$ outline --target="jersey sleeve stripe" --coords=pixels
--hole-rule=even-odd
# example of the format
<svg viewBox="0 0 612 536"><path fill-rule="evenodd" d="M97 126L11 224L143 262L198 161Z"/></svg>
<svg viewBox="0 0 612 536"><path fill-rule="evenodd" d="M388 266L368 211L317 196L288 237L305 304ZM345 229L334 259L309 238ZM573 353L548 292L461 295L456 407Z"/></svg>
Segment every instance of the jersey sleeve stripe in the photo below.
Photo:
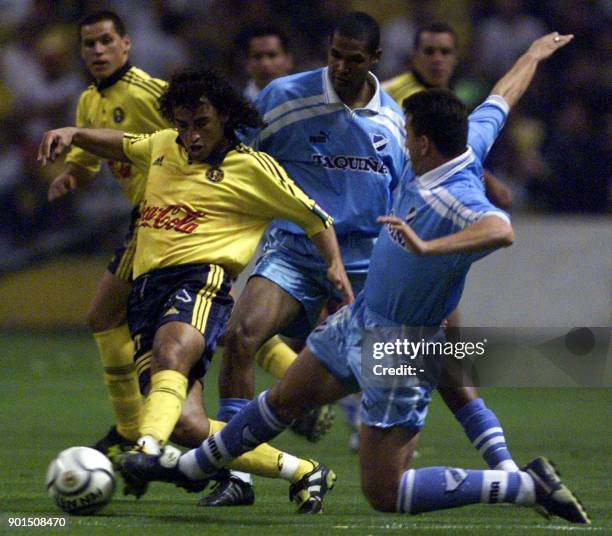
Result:
<svg viewBox="0 0 612 536"><path fill-rule="evenodd" d="M323 103L312 107L289 113L274 123L270 124L261 131L259 137L259 142L263 141L283 128L299 121L322 115L333 113L343 108L343 104L330 105Z"/></svg>
<svg viewBox="0 0 612 536"><path fill-rule="evenodd" d="M291 186L287 182L284 175L285 171L281 168L279 164L272 159L268 154L264 152L260 152L259 155L264 161L268 162L270 167L272 171L279 179L285 186Z"/></svg>
<svg viewBox="0 0 612 536"><path fill-rule="evenodd" d="M273 108L264 114L263 118L269 125L287 113L301 109L310 106L324 103L324 94L320 94L309 97L299 98L287 101Z"/></svg>
<svg viewBox="0 0 612 536"><path fill-rule="evenodd" d="M143 90L155 98L159 98L163 92L157 88L148 86L141 82L136 79L127 76L122 80L127 83L131 84Z"/></svg>
<svg viewBox="0 0 612 536"><path fill-rule="evenodd" d="M278 173L274 168L271 162L266 157L265 159L266 154L262 152L253 153L253 155L260 165L268 171L272 175L278 178L281 184L284 189L288 189L287 186L288 186L283 176Z"/></svg>
<svg viewBox="0 0 612 536"><path fill-rule="evenodd" d="M125 76L130 76L154 87L160 90L160 91L164 91L166 88L165 83L160 80L151 77L147 78L142 76L135 72L131 72Z"/></svg>
<svg viewBox="0 0 612 536"><path fill-rule="evenodd" d="M447 208L448 211L454 213L456 216L455 220L461 220L465 223L459 225L462 227L475 223L487 215L497 215L501 218L509 222L509 220L501 211L487 210L484 212L478 212L469 208L460 201L447 190L443 188L438 188L431 194L438 198Z"/></svg>
<svg viewBox="0 0 612 536"><path fill-rule="evenodd" d="M131 145L138 142L148 138L150 137L150 134L135 134L133 133L125 132L123 136L123 139L127 141L127 143Z"/></svg>

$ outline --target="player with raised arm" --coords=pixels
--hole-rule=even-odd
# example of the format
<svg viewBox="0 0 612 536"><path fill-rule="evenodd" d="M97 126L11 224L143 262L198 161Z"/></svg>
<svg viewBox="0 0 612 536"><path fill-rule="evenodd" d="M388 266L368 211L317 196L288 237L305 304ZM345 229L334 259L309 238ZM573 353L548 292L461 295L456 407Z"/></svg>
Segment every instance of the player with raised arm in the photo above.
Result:
<svg viewBox="0 0 612 536"><path fill-rule="evenodd" d="M400 104L408 97L417 92L433 88L439 88L452 89L451 84L458 62L458 51L457 34L449 24L442 22L427 24L417 30L414 41L414 49L411 60L411 69L393 78L382 83L382 87ZM497 206L505 210L509 208L512 202L512 194L509 188L493 175L485 170L483 174L487 197Z"/></svg>
<svg viewBox="0 0 612 536"><path fill-rule="evenodd" d="M449 90L426 90L407 99L404 105L411 163L401 181L391 214L379 218L385 225L375 246L365 287L354 303L342 309L308 337L307 348L302 351L283 379L237 414L226 428L180 458L174 467L160 465L159 457L128 453L123 462L124 470L145 479L170 481L206 477L235 457L280 434L292 420L317 405L329 403L351 392L363 391L360 462L362 491L372 506L379 511L415 514L479 503L509 503L533 507L548 516L555 515L574 523L590 523L587 513L547 459L536 458L519 471L472 470L444 467L409 468L435 383L426 380L417 383L414 376L396 376L392 382L381 385L366 370L373 365L367 345L368 334L377 333L385 337L380 343L392 342L400 329L431 341L444 339L441 321L457 306L470 265L498 248L510 246L515 238L508 216L486 199L481 179L482 163L505 121L509 111L526 90L540 62L571 41L573 36L552 33L537 39L493 89L489 97L469 117L465 106Z"/></svg>
<svg viewBox="0 0 612 536"><path fill-rule="evenodd" d="M130 229L121 247L117 249L98 286L87 316L102 362L104 377L116 422L105 437L96 443L95 448L112 457L120 450L130 448L138 437L138 427L142 402L133 360L133 345L126 322L127 298L131 287L133 258L135 246L134 225L143 193L144 177L129 163L106 159L113 174L133 207ZM95 11L82 20L78 27L81 56L94 81L80 96L76 114L76 123L78 127L109 128L146 133L166 128L171 125L158 113L157 102L167 83L154 78L129 63L130 40L123 22L115 13L108 11ZM99 170L103 159L78 147L73 147L67 155L62 173L52 180L47 197L52 201L91 181Z"/></svg>
<svg viewBox="0 0 612 536"><path fill-rule="evenodd" d="M407 98L418 92L434 88L452 89L451 83L458 61L458 39L455 31L449 24L438 22L421 27L416 32L410 70L382 83L383 88L400 104ZM512 460L506 446L502 427L494 412L487 406L474 387L455 384L451 373L438 385L438 390L444 401L460 423L469 439L482 454L489 467L516 470L517 466ZM512 196L510 190L499 180L484 169L483 178L487 197L495 206L507 210L511 204ZM357 450L359 442L359 424L358 411L359 395L352 395L341 402L351 429L350 448ZM445 321L450 334L455 335L459 326L459 311L455 308Z"/></svg>
<svg viewBox="0 0 612 536"><path fill-rule="evenodd" d="M342 262L331 218L291 180L274 158L238 143L235 129L261 127L260 114L223 79L209 71L186 71L175 75L160 101L162 115L177 126L149 135L136 135L108 129L63 128L46 133L38 151L43 165L72 144L106 158L134 164L147 179L137 226L138 237L134 260L134 281L128 302L128 323L135 345L135 364L143 392L147 393L139 429L138 450L156 456L170 438L183 445L196 444L224 424L207 419L202 404L202 379L214 352L218 336L224 331L233 303L229 293L231 282L249 261L265 228L275 218L287 219L302 227L325 261L327 279L348 304L354 297ZM232 468L265 476L280 476L293 481L290 496L304 514L321 511L323 496L335 479L334 473L322 465L286 456L268 446L237 462ZM136 493L144 491L144 481L125 479ZM168 448L163 452L170 460L177 452ZM191 490L203 490L203 485L194 485Z"/></svg>

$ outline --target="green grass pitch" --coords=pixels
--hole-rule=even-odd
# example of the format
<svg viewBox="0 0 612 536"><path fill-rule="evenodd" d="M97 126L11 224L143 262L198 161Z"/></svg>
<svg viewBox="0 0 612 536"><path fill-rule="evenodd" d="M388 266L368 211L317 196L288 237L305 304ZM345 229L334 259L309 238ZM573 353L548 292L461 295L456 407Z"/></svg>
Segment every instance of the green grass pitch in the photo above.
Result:
<svg viewBox="0 0 612 536"><path fill-rule="evenodd" d="M489 405L495 409L505 429L511 451L519 465L542 453L557 462L563 476L583 501L594 520L591 528L576 527L557 519L551 524L530 510L506 506L474 506L417 516L385 515L372 511L360 493L357 459L347 451L348 432L338 416L331 433L314 446L287 432L274 444L281 449L323 461L338 473L338 483L326 499L325 512L322 516L297 516L288 500L288 483L256 478L256 502L253 507L208 509L195 507L197 497L165 484L155 484L141 500L123 497L119 489L110 505L96 516L69 518L69 533L89 535L220 534L396 534L484 534L517 535L572 531L612 534L612 462L612 427L611 423L612 393L611 389L490 389L482 391ZM104 433L112 421L93 342L88 335L37 335L2 332L0 338L2 373L0 380L1 450L0 479L0 534L43 534L50 529L17 529L8 527L8 517L60 516L44 490L44 477L47 465L57 452L70 446L91 443ZM439 399L435 399L423 434L416 466L443 465L481 469L483 462ZM213 415L216 409L216 364L207 375L207 406ZM263 372L257 379L260 389L271 381Z"/></svg>

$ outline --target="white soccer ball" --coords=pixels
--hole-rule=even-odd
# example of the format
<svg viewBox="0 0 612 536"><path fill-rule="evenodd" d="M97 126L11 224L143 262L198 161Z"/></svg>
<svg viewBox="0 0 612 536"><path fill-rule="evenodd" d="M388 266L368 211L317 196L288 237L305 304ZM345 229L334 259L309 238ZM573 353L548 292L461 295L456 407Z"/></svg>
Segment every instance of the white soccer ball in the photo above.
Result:
<svg viewBox="0 0 612 536"><path fill-rule="evenodd" d="M49 466L46 477L46 487L51 497L59 508L68 513L76 515L90 515L100 510L110 501L115 488L115 479L111 461L99 451L87 447L77 446L65 450L59 453Z"/></svg>

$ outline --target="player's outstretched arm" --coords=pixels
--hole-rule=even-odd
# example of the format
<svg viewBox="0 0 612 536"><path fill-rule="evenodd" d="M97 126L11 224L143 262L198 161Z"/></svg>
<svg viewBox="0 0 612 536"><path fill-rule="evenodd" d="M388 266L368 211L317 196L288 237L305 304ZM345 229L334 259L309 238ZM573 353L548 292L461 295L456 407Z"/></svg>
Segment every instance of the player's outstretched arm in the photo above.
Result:
<svg viewBox="0 0 612 536"><path fill-rule="evenodd" d="M86 169L74 163L70 162L65 167L61 174L54 178L49 187L48 192L48 201L51 202L61 197L69 192L78 188L90 182L93 178L92 174Z"/></svg>
<svg viewBox="0 0 612 536"><path fill-rule="evenodd" d="M335 289L343 296L342 305L354 302L354 294L342 260L335 232L332 226L330 226L310 238L315 245L328 266L327 275L328 280L333 284Z"/></svg>
<svg viewBox="0 0 612 536"><path fill-rule="evenodd" d="M422 240L404 220L395 216L380 216L378 221L388 226L389 230L401 234L408 249L418 255L427 256L484 251L512 245L514 238L514 233L511 224L498 216L486 216L477 222L456 233L428 241Z"/></svg>
<svg viewBox="0 0 612 536"><path fill-rule="evenodd" d="M491 95L498 95L504 98L510 108L512 108L525 92L532 80L539 62L546 59L568 43L575 37L571 34L565 35L561 35L557 32L553 32L535 40L530 46L528 50L520 57L512 67L495 85L491 92Z"/></svg>
<svg viewBox="0 0 612 536"><path fill-rule="evenodd" d="M45 133L39 147L37 160L45 166L48 160L52 162L66 150L69 146L73 144L98 156L117 161L130 162L123 149L123 132L112 129L89 129L73 127L67 127L49 131Z"/></svg>

